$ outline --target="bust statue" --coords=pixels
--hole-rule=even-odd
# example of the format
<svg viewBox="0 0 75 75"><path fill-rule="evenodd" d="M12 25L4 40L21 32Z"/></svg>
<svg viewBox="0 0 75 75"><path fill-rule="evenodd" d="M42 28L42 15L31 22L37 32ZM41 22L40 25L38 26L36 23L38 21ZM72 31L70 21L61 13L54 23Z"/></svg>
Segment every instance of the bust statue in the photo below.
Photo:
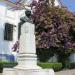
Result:
<svg viewBox="0 0 75 75"><path fill-rule="evenodd" d="M26 33L31 32L29 33L34 33L34 27L33 22L31 18L31 11L30 10L26 10L25 13L26 16L20 18L19 28L18 37L19 40L21 33ZM22 26L22 30L21 28ZM25 25L24 26L24 24L25 24ZM31 25L32 25L32 26L31 27Z"/></svg>
<svg viewBox="0 0 75 75"><path fill-rule="evenodd" d="M30 10L26 10L25 13L26 16L20 18L21 22L25 23L26 22L33 23L32 19L31 18L31 11Z"/></svg>

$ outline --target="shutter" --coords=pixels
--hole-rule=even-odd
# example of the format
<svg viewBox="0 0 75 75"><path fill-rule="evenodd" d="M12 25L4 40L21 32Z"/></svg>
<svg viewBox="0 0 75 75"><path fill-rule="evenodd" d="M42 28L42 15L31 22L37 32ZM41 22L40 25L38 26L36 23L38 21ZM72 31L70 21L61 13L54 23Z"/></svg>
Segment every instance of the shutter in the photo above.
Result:
<svg viewBox="0 0 75 75"><path fill-rule="evenodd" d="M5 23L5 27L4 34L4 40L12 41L13 39L13 25L8 23Z"/></svg>

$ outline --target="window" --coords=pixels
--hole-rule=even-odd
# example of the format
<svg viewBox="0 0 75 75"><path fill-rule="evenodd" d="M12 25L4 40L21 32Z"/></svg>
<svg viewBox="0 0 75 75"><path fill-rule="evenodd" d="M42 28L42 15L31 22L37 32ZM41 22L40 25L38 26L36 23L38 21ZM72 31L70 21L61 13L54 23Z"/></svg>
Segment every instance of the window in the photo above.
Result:
<svg viewBox="0 0 75 75"><path fill-rule="evenodd" d="M13 39L13 25L8 23L5 23L5 27L4 34L4 40L12 41Z"/></svg>

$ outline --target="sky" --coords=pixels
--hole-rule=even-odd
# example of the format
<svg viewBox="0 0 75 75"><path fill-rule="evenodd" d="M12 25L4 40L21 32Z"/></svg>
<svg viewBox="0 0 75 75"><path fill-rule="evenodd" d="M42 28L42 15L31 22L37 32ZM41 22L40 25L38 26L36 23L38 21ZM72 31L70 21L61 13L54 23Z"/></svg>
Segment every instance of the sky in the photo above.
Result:
<svg viewBox="0 0 75 75"><path fill-rule="evenodd" d="M63 4L68 7L69 10L73 12L75 12L75 0L60 0L62 4Z"/></svg>
<svg viewBox="0 0 75 75"><path fill-rule="evenodd" d="M62 4L66 6L66 8L67 6L69 10L73 12L75 12L75 0L60 0ZM12 1L16 2L18 0L10 0L10 1L14 2Z"/></svg>

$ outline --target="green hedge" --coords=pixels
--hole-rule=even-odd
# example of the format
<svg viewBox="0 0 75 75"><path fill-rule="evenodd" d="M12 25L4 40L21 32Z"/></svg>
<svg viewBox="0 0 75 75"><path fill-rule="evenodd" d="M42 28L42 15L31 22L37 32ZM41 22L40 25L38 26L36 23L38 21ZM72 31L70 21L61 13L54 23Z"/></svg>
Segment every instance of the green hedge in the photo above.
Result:
<svg viewBox="0 0 75 75"><path fill-rule="evenodd" d="M71 63L70 62L68 66L69 68L70 69L75 69L75 62Z"/></svg>
<svg viewBox="0 0 75 75"><path fill-rule="evenodd" d="M48 69L53 68L55 70L53 71L58 71L62 69L62 64L60 63L44 63L41 62L37 64L44 69Z"/></svg>
<svg viewBox="0 0 75 75"><path fill-rule="evenodd" d="M3 67L10 68L16 67L15 66L19 63L15 62L1 62L3 63Z"/></svg>
<svg viewBox="0 0 75 75"><path fill-rule="evenodd" d="M48 69L53 68L55 70L53 71L58 71L62 69L62 64L60 63L45 63L39 62L38 65L44 69ZM4 67L5 68L12 68L17 65L17 62L0 62L0 73L2 73Z"/></svg>
<svg viewBox="0 0 75 75"><path fill-rule="evenodd" d="M3 63L0 63L0 73L4 72L3 71Z"/></svg>
<svg viewBox="0 0 75 75"><path fill-rule="evenodd" d="M5 68L13 68L14 67L19 63L15 62L0 62L0 73L2 73L4 67Z"/></svg>

